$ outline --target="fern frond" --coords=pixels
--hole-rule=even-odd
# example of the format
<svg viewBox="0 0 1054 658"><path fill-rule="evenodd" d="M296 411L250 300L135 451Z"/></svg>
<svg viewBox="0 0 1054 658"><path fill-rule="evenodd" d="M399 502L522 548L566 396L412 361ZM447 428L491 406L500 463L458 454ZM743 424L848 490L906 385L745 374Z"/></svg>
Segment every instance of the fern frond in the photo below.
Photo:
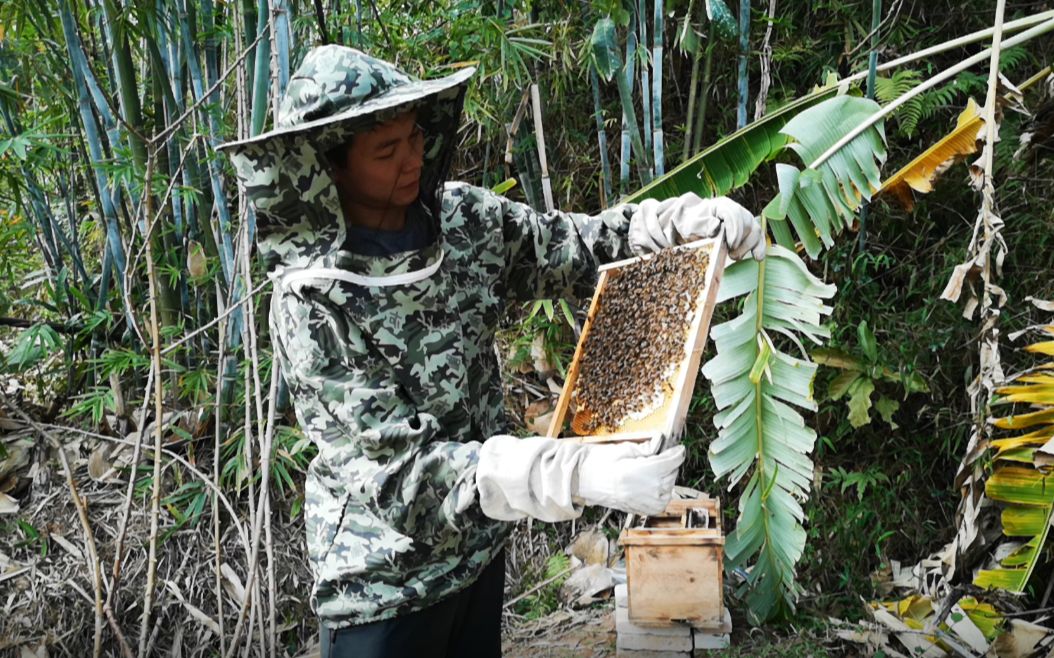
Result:
<svg viewBox="0 0 1054 658"><path fill-rule="evenodd" d="M916 71L909 68L895 72L891 78L880 77L876 78L875 93L876 98L883 104L891 102L908 92L922 82L921 75ZM925 95L911 99L892 115L897 121L899 131L907 137L911 137L922 118L925 105Z"/></svg>

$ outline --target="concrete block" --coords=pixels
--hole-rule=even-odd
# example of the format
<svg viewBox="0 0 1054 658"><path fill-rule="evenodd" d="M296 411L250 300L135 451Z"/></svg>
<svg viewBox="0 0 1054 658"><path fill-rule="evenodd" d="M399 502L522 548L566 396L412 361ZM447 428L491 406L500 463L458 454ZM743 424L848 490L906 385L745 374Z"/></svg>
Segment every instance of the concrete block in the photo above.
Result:
<svg viewBox="0 0 1054 658"><path fill-rule="evenodd" d="M705 626L695 625L694 628L702 632L710 634L729 634L732 629L732 623L729 609L726 607L723 612L723 619L721 624L712 626Z"/></svg>
<svg viewBox="0 0 1054 658"><path fill-rule="evenodd" d="M614 587L614 594L616 605L616 609L621 608L628 608L628 589L626 584L619 584Z"/></svg>
<svg viewBox="0 0 1054 658"><path fill-rule="evenodd" d="M693 632L693 641L694 651L701 656L706 651L723 649L728 647L730 642L730 636L727 634L715 634L697 630Z"/></svg>
<svg viewBox="0 0 1054 658"><path fill-rule="evenodd" d="M690 636L693 629L689 626L682 624L672 624L668 626L660 627L640 626L635 624L629 619L628 610L624 608L617 608L615 612L615 621L616 631L619 636L626 635L655 635L675 637Z"/></svg>
<svg viewBox="0 0 1054 658"><path fill-rule="evenodd" d="M691 652L693 648L693 640L690 633L678 636L625 634L619 633L617 637L616 648L620 650L624 649L633 650L681 652Z"/></svg>
<svg viewBox="0 0 1054 658"><path fill-rule="evenodd" d="M616 653L617 658L691 658L692 654L690 652L644 651L618 649Z"/></svg>

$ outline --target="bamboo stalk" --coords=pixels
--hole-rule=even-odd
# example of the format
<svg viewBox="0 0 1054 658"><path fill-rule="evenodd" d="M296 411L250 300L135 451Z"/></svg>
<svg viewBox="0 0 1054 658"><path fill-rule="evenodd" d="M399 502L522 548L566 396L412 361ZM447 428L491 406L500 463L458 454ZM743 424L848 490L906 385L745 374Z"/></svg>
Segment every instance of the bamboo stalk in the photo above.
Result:
<svg viewBox="0 0 1054 658"><path fill-rule="evenodd" d="M815 169L853 139L915 97L976 64L992 56L992 48L988 48L950 68L938 73L885 106L847 134L816 159L809 167ZM1054 20L1049 20L1006 40L1000 47L1006 49L1020 44L1054 29Z"/></svg>
<svg viewBox="0 0 1054 658"><path fill-rule="evenodd" d="M105 159L95 118L92 113L83 61L78 56L80 43L75 30L70 1L66 0L60 4L60 19L71 62L71 71L78 98L77 104L83 130L85 144L88 152L105 225L107 242L122 300L125 317L131 327L137 327L125 286L125 276L127 264L125 252L118 221L115 201L104 165ZM104 298L100 298L100 304L105 304Z"/></svg>
<svg viewBox="0 0 1054 658"><path fill-rule="evenodd" d="M700 65L702 58L703 44L698 42L693 58L689 89L689 97L685 124L686 129L681 157L682 162L687 160L692 151L693 132L699 81ZM690 23L690 17L687 16L685 30L693 29ZM700 1L700 12L705 5L704 1Z"/></svg>
<svg viewBox="0 0 1054 658"><path fill-rule="evenodd" d="M620 195L625 194L629 184L630 161L632 157L629 117L625 110L627 99L623 97L626 89L631 90L634 79L634 72L636 45L636 20L630 19L626 42L626 55L623 75L625 84L618 85L621 103L623 108L620 162L620 184L619 189ZM632 108L632 95L631 92L628 101Z"/></svg>
<svg viewBox="0 0 1054 658"><path fill-rule="evenodd" d="M232 283L234 272L234 256L230 231L231 222L226 195L223 188L222 177L218 162L211 158L207 163L213 200L213 208L218 215L220 240L219 251L221 264L228 286ZM188 14L188 0L179 0L179 14L180 32L185 52L185 58L190 74L195 101L192 109L207 101L224 76L206 90L203 80L202 70L193 46L194 42ZM214 147L219 144L220 129L215 118L209 113L206 119L209 129L209 144ZM165 133L173 127L169 126Z"/></svg>
<svg viewBox="0 0 1054 658"><path fill-rule="evenodd" d="M712 20L709 25L703 77L700 92L700 108L696 118L694 129L692 145L692 154L698 153L701 147L707 111L712 68L713 50L715 38L715 29Z"/></svg>
<svg viewBox="0 0 1054 658"><path fill-rule="evenodd" d="M664 0L654 0L653 52L652 57L653 74L652 79L652 121L653 125L652 129L655 175L660 176L665 173L664 164L664 141L662 125L662 91L663 69L663 20Z"/></svg>
<svg viewBox="0 0 1054 658"><path fill-rule="evenodd" d="M271 43L272 89L272 108L274 121L277 125L280 101L289 79L289 38L288 9L284 0L268 0L269 12L268 24Z"/></svg>
<svg viewBox="0 0 1054 658"><path fill-rule="evenodd" d="M737 129L741 129L746 125L747 117L747 107L749 86L748 73L749 40L750 26L750 0L740 0L740 12L739 21L740 25L737 85L738 92L737 111Z"/></svg>
<svg viewBox="0 0 1054 658"><path fill-rule="evenodd" d="M866 86L866 98L873 100L875 96L875 89L877 73L877 62L878 54L877 50L879 43L878 35L881 13L881 0L873 0L872 9L871 44L869 56L868 76ZM859 252L864 250L866 243L866 236L869 211L869 202L865 199L860 207L859 218L860 226L857 246Z"/></svg>
<svg viewBox="0 0 1054 658"><path fill-rule="evenodd" d="M643 144L650 150L652 139L651 86L649 80L649 64L653 64L648 56L648 17L646 0L638 0L637 20L639 25L638 50L642 48L646 56L640 63L640 76L641 106L642 110L641 121L643 125ZM639 54L635 51L633 55L635 59Z"/></svg>
<svg viewBox="0 0 1054 658"><path fill-rule="evenodd" d="M147 658L147 643L149 636L150 620L156 584L158 525L160 501L161 457L163 422L163 385L160 346L160 328L157 298L159 293L153 255L150 231L143 237L146 251L148 284L148 302L150 322L149 326L151 341L151 361L155 379L154 394L155 417L153 478L152 485L149 544L147 568L147 576L141 620L138 657ZM153 196L148 187L144 192L144 214L149 219L153 215ZM151 181L154 165L154 155L152 151L147 156L145 180Z"/></svg>
<svg viewBox="0 0 1054 658"><path fill-rule="evenodd" d="M616 74L615 78L618 86L626 126L629 130L633 151L637 156L637 163L638 173L643 183L647 185L651 180L651 166L649 161L648 154L641 139L640 131L632 101L632 92L624 76Z"/></svg>
<svg viewBox="0 0 1054 658"><path fill-rule="evenodd" d="M314 0L314 5L315 15L319 32L320 45L326 45L330 43L325 20L325 13L322 4L322 0Z"/></svg>
<svg viewBox="0 0 1054 658"><path fill-rule="evenodd" d="M599 88L599 78L594 66L590 66L590 76L594 105L594 114L597 130L598 149L600 154L602 173L602 207L607 207L613 200L612 180L609 157L607 150L607 141Z"/></svg>
<svg viewBox="0 0 1054 658"><path fill-rule="evenodd" d="M273 420L279 369L277 360L272 362L272 375L268 393L268 416L265 422L260 373L258 338L254 321L245 322L248 336L247 345L252 366L253 389L260 451L261 473L270 473L270 440L273 435ZM256 522L263 525L269 596L268 602L269 640L265 642L263 619L258 619L261 649L264 654L273 656L275 649L273 645L275 627L273 550L271 540L271 520L269 512L269 477L262 477L258 506L261 512L257 514ZM242 277L246 288L252 288L251 252L247 230L241 232ZM246 309L249 318L255 317L255 301L250 296ZM258 591L257 595L260 605L257 609L262 615L263 600ZM247 434L246 443L250 440Z"/></svg>
<svg viewBox="0 0 1054 658"><path fill-rule="evenodd" d="M771 62L772 54L771 39L775 16L776 0L770 0L766 15L766 28L759 56L760 69L759 76L759 88L755 103L755 108L753 120L757 121L763 117L767 106L767 99L771 82Z"/></svg>
<svg viewBox="0 0 1054 658"><path fill-rule="evenodd" d="M109 36L112 50L111 56L118 83L117 91L122 115L125 121L132 126L143 127L141 107L129 44L123 27L124 22L118 15L115 0L101 0L105 19L103 23L105 33ZM138 134L130 132L128 140L139 172L144 170L147 153L146 145Z"/></svg>
<svg viewBox="0 0 1054 658"><path fill-rule="evenodd" d="M223 408L224 378L227 354L224 349L226 342L226 322L220 321L217 338L218 357L214 417L214 446L212 479L215 487L211 497L211 510L213 518L213 543L215 562L215 586L216 606L219 631L219 652L221 656L225 654L225 643L223 594L222 559L218 490L220 483L220 458L223 441ZM217 310L223 310L223 295L217 283L216 290Z"/></svg>
<svg viewBox="0 0 1054 658"><path fill-rule="evenodd" d="M554 202L546 155L546 144L542 119L540 95L537 83L531 83L530 88L536 141L542 188L546 211L551 212L555 210Z"/></svg>

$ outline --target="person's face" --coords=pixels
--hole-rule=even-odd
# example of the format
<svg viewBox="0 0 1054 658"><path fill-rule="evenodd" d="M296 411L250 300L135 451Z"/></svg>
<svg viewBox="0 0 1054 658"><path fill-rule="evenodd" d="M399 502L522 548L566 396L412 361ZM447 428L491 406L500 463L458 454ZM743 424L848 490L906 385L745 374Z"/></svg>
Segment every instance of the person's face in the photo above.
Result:
<svg viewBox="0 0 1054 658"><path fill-rule="evenodd" d="M418 198L423 158L423 135L416 121L416 110L401 115L370 130L356 135L347 149L344 166L334 162L330 173L342 196L354 203L376 209L407 208Z"/></svg>

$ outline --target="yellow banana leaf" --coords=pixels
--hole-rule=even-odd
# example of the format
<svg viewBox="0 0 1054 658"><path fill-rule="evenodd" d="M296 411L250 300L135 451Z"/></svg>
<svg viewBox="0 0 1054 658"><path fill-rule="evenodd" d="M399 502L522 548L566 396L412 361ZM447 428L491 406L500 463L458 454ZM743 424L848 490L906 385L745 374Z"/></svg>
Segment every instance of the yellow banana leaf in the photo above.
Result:
<svg viewBox="0 0 1054 658"><path fill-rule="evenodd" d="M1026 351L1053 356L1054 356L1054 341L1045 341L1026 347Z"/></svg>
<svg viewBox="0 0 1054 658"><path fill-rule="evenodd" d="M971 620L982 632L990 642L997 636L1004 621L1004 617L990 604L979 602L972 597L964 597L959 600L959 604Z"/></svg>
<svg viewBox="0 0 1054 658"><path fill-rule="evenodd" d="M955 162L977 151L977 140L984 127L984 122L979 108L973 99L969 99L967 106L958 118L956 126L951 132L884 182L875 196L887 193L893 194L906 210L910 211L914 206L914 199L911 190L926 193L932 191L934 179Z"/></svg>
<svg viewBox="0 0 1054 658"><path fill-rule="evenodd" d="M1022 462L1032 464L1034 460L1034 452L1045 445L1054 435L1054 427L1045 429L1020 436L1011 438L994 440L990 443L990 447L995 450L994 460L1000 460Z"/></svg>
<svg viewBox="0 0 1054 658"><path fill-rule="evenodd" d="M896 617L903 627L892 626L881 614L875 615L875 619L895 632L905 627L909 629L907 635L898 633L900 640L916 655L954 655L944 638L955 639L961 644L969 642L968 635L961 634L964 629L958 627L962 613L983 637L985 643L989 643L999 635L1005 619L992 605L978 602L974 597L962 597L949 615L939 625L933 626L935 612L934 602L927 596L916 594L900 600L871 602L872 610L886 611ZM924 630L937 631L934 635L910 632ZM941 649L943 654L934 649Z"/></svg>
<svg viewBox="0 0 1054 658"><path fill-rule="evenodd" d="M979 571L973 581L976 586L998 588L1018 592L1023 591L1046 542L1054 507L1054 473L1050 472L1051 455L1048 447L1054 436L1054 377L1049 373L1051 362L1039 365L1015 380L1014 385L999 387L997 391L1003 401L1030 404L1031 408L1027 412L996 419L993 424L1000 429L1018 430L1027 429L1024 433L993 440L995 470L985 484L985 492L989 499L1005 504L1001 517L1004 536L1025 539L1024 543L1000 561L996 568ZM1031 352L1045 354L1045 343L1038 343L1025 349ZM1045 331L1050 334L1053 327L1046 327Z"/></svg>
<svg viewBox="0 0 1054 658"><path fill-rule="evenodd" d="M1049 425L1054 424L1054 408L1029 413L1019 414L997 419L994 422L995 426L1004 429L1020 429L1037 425Z"/></svg>

